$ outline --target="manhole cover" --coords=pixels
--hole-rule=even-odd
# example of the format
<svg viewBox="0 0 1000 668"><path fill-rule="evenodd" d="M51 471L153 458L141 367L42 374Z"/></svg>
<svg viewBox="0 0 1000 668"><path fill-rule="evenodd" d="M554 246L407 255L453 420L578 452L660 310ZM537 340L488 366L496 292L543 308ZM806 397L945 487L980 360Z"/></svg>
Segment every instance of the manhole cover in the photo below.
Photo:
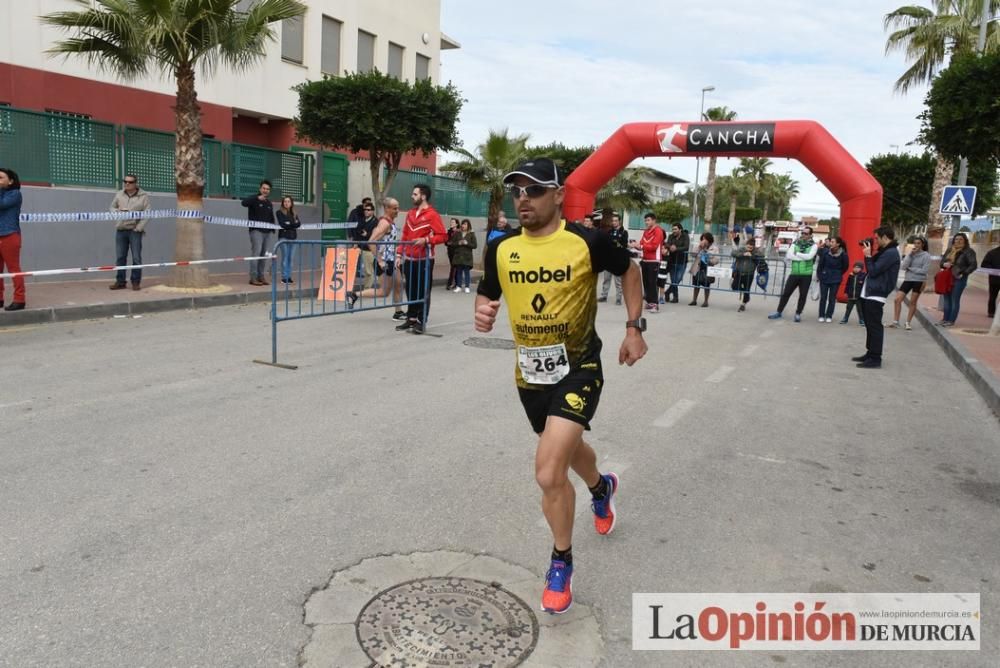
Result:
<svg viewBox="0 0 1000 668"><path fill-rule="evenodd" d="M466 339L463 343L467 346L490 349L507 349L511 350L515 349L515 344L513 340L488 337L473 337Z"/></svg>
<svg viewBox="0 0 1000 668"><path fill-rule="evenodd" d="M406 666L466 666L506 668L520 665L536 647L539 630L537 619L526 603L498 585L467 578L433 577L409 581L385 590L367 603L357 618L356 629L359 643L370 659L379 665Z"/></svg>

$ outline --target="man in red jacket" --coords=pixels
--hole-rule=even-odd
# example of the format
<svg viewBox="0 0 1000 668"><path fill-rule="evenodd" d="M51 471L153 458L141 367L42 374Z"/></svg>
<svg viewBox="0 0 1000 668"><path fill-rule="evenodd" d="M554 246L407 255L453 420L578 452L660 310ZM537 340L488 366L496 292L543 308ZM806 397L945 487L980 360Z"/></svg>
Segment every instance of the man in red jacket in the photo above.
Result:
<svg viewBox="0 0 1000 668"><path fill-rule="evenodd" d="M401 237L401 242L412 242L412 245L401 245L400 250L402 265L402 274L405 279L408 304L406 321L395 327L397 331L410 331L415 334L423 334L430 306L430 291L434 262L434 246L443 243L448 236L439 214L430 204L432 192L430 186L419 184L413 187L411 198L414 206L407 214Z"/></svg>
<svg viewBox="0 0 1000 668"><path fill-rule="evenodd" d="M631 241L630 246L637 249L641 249L642 253L640 265L642 273L642 279L647 311L659 312L658 300L657 279L661 255L661 249L665 236L663 229L658 225L655 214L651 212L644 216L646 227L640 241Z"/></svg>

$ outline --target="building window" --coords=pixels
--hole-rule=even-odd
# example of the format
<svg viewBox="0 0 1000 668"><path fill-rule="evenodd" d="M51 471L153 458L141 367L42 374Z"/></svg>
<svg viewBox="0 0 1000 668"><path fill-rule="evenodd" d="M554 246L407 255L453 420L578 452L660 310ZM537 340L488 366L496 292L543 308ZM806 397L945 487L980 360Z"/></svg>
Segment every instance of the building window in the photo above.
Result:
<svg viewBox="0 0 1000 668"><path fill-rule="evenodd" d="M341 70L340 63L342 22L327 16L323 16L321 53L321 72L335 76L339 75Z"/></svg>
<svg viewBox="0 0 1000 668"><path fill-rule="evenodd" d="M419 81L420 80L428 79L430 70L430 58L417 53L416 58L415 79Z"/></svg>
<svg viewBox="0 0 1000 668"><path fill-rule="evenodd" d="M403 76L402 71L403 63L404 47L390 42L388 52L388 60L387 73L391 76L393 76L401 80Z"/></svg>
<svg viewBox="0 0 1000 668"><path fill-rule="evenodd" d="M360 30L358 32L358 43L357 72L364 73L372 71L375 66L374 54L375 50L375 43L376 35Z"/></svg>
<svg viewBox="0 0 1000 668"><path fill-rule="evenodd" d="M281 56L283 60L299 64L303 64L304 54L304 17L300 16L295 18L282 20L281 47Z"/></svg>

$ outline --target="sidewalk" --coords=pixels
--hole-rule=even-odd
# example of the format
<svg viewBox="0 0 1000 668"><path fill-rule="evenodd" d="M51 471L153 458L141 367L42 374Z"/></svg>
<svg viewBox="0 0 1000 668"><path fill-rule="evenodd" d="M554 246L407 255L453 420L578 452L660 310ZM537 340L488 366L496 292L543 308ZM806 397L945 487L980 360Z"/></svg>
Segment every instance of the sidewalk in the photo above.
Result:
<svg viewBox="0 0 1000 668"><path fill-rule="evenodd" d="M139 291L128 289L113 291L107 287L115 281L111 273L92 280L48 281L29 282L27 286L27 306L25 310L12 312L0 311L0 327L27 325L95 318L124 317L138 316L147 313L271 301L271 286L249 286L247 273L211 274L215 289L200 291L188 291L166 288L166 276L145 278ZM295 277L297 283L289 287L289 292L298 295L300 291L311 292L311 286L320 286L321 277L318 271L312 283L306 273ZM433 285L443 287L448 279L449 264L445 261L434 264ZM283 298L286 287L281 283L277 284L279 299ZM12 289L8 280L6 288L8 298ZM481 272L473 270L473 277L476 281Z"/></svg>
<svg viewBox="0 0 1000 668"><path fill-rule="evenodd" d="M942 347L955 366L959 368L992 408L995 414L1000 418L1000 338L987 335L993 320L987 317L987 290L974 285L968 285L962 296L959 316L954 327L942 328L934 324L942 320L942 313L937 307L939 299L932 288L922 296L917 313L918 319Z"/></svg>

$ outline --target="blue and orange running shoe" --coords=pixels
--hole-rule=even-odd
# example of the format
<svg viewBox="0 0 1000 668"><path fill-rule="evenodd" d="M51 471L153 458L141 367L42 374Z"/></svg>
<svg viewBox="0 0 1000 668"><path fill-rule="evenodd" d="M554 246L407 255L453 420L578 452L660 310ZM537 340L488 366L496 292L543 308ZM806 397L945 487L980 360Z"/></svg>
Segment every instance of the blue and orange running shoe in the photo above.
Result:
<svg viewBox="0 0 1000 668"><path fill-rule="evenodd" d="M571 583L573 571L573 566L559 560L552 560L550 568L546 575L546 584L543 591L541 609L546 612L553 614L561 614L567 611L572 603L572 596Z"/></svg>
<svg viewBox="0 0 1000 668"><path fill-rule="evenodd" d="M604 499L598 500L592 500L592 508L594 515L594 525L598 534L603 535L607 535L611 533L614 528L616 521L616 515L614 503L614 497L619 486L619 480L617 474L610 472L603 476L608 486L608 491Z"/></svg>

